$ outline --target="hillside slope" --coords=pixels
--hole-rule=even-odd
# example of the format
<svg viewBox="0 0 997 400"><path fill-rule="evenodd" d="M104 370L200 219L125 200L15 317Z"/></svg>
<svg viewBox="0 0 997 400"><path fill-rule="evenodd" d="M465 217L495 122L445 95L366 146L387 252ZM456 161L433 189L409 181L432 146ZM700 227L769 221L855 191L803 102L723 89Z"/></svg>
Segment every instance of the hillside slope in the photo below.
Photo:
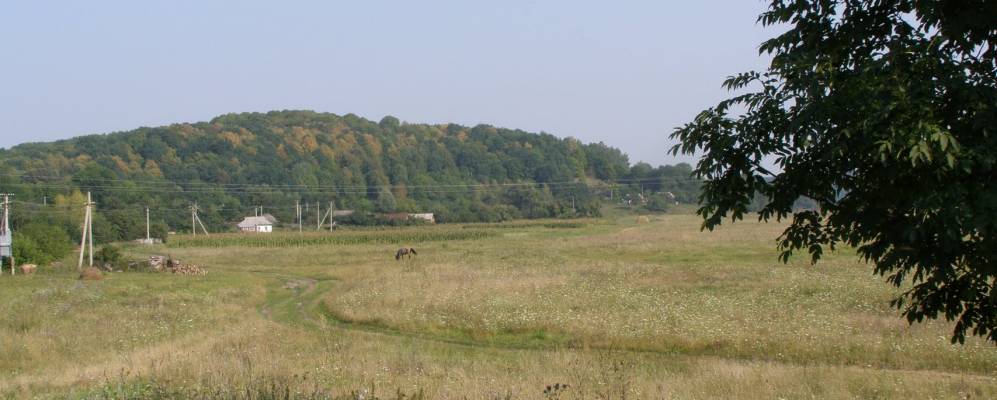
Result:
<svg viewBox="0 0 997 400"><path fill-rule="evenodd" d="M225 229L231 222L261 206L285 221L293 220L295 202L382 212L400 211L436 213L441 221L493 221L514 218L581 216L598 214L599 200L589 183L633 178L634 170L644 175L662 171L640 163L632 169L625 154L603 144L585 144L575 139L486 126L404 124L389 116L377 123L351 114L343 116L308 111L227 114L206 122L140 129L103 135L92 135L48 143L29 143L0 151L0 185L15 193L19 200L37 203L54 198L68 213L82 200L66 197L75 190L92 191L102 215L116 229L94 232L108 240L144 236L144 207L151 207L154 220L171 229L189 229L189 214L183 211L196 201L203 210L201 216L212 229ZM687 177L688 166L670 169L676 192ZM32 204L24 204L25 211L46 214ZM315 219L312 205L306 218Z"/></svg>

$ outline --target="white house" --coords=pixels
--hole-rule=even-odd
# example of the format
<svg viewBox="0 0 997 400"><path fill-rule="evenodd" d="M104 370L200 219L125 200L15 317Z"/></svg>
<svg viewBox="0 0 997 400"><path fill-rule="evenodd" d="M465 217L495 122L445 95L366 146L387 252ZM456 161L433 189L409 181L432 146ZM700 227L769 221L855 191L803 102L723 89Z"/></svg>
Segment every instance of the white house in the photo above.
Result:
<svg viewBox="0 0 997 400"><path fill-rule="evenodd" d="M245 217L244 220L237 225L240 231L244 232L263 233L271 233L273 230L273 222L264 216L255 216L253 217Z"/></svg>

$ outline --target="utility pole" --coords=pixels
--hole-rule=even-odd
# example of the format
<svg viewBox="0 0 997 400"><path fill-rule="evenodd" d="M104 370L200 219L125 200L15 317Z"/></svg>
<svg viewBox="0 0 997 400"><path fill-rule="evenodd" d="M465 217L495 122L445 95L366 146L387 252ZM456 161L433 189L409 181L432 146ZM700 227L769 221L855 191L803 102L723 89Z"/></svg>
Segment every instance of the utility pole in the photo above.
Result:
<svg viewBox="0 0 997 400"><path fill-rule="evenodd" d="M300 199L296 204L296 210L299 228L299 233L303 232L302 231L302 215L303 217L302 209L300 203Z"/></svg>
<svg viewBox="0 0 997 400"><path fill-rule="evenodd" d="M317 227L316 231L321 230L321 222L320 202L316 202L316 217Z"/></svg>
<svg viewBox="0 0 997 400"><path fill-rule="evenodd" d="M88 221L88 244L89 266L92 267L93 265L94 252L93 251L93 233L92 229L93 215L93 210L95 203L91 199L91 194L92 193L88 192L88 212L87 210L89 216Z"/></svg>
<svg viewBox="0 0 997 400"><path fill-rule="evenodd" d="M146 238L146 242L147 244L151 244L150 226L150 215L149 217L150 212L149 207L145 207L146 215L146 228L147 226L146 233L147 233Z"/></svg>
<svg viewBox="0 0 997 400"><path fill-rule="evenodd" d="M81 271L85 254L89 249L89 266L93 267L93 248L92 225L92 208L96 204L92 202L91 192L87 192L87 202L85 205L85 212L82 233L78 266L78 271Z"/></svg>
<svg viewBox="0 0 997 400"><path fill-rule="evenodd" d="M334 215L334 203L330 200L328 213L330 222L330 227L329 229L330 233L333 232L335 226Z"/></svg>
<svg viewBox="0 0 997 400"><path fill-rule="evenodd" d="M200 209L196 202L190 207L192 218L192 231L194 236L196 236L196 229L199 225L206 236L210 236L199 217L198 213Z"/></svg>
<svg viewBox="0 0 997 400"><path fill-rule="evenodd" d="M15 261L13 255L13 234L10 229L9 218L9 206L10 208L9 198L13 194L4 193L2 207L3 207L2 222L0 222L0 236L4 239L0 246L2 246L5 254L0 254L0 274L2 274L2 266L3 258L5 257L10 259L11 275L15 275Z"/></svg>

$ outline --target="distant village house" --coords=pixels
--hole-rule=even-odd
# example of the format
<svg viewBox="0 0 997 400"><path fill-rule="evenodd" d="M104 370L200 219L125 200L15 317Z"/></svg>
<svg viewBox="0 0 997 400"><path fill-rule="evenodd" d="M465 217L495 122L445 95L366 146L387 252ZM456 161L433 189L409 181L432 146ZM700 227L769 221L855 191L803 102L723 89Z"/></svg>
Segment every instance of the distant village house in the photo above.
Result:
<svg viewBox="0 0 997 400"><path fill-rule="evenodd" d="M271 214L265 214L261 216L244 217L244 220L237 225L238 229L242 232L251 233L271 233L273 230L273 225L278 221Z"/></svg>
<svg viewBox="0 0 997 400"><path fill-rule="evenodd" d="M415 220L424 221L430 223L435 223L434 213L387 213L389 214L384 214L384 218L389 221L404 221Z"/></svg>

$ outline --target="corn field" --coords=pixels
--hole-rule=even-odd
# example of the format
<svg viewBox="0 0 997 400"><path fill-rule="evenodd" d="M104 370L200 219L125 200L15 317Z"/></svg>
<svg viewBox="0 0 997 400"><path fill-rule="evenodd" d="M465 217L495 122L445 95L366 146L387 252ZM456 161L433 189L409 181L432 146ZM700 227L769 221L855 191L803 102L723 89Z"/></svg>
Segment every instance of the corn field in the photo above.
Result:
<svg viewBox="0 0 997 400"><path fill-rule="evenodd" d="M249 247L272 248L324 245L391 244L407 244L423 242L443 241L475 240L496 236L497 232L481 229L394 229L327 232L278 232L267 234L245 233L233 233L213 234L209 236L178 235L170 238L167 246L178 248L205 247L211 248L232 247Z"/></svg>
<svg viewBox="0 0 997 400"><path fill-rule="evenodd" d="M589 222L563 221L540 220L538 221L523 221L496 223L478 223L461 225L465 229L480 229L484 228L493 229L520 229L535 228L558 229L576 229L588 226Z"/></svg>

